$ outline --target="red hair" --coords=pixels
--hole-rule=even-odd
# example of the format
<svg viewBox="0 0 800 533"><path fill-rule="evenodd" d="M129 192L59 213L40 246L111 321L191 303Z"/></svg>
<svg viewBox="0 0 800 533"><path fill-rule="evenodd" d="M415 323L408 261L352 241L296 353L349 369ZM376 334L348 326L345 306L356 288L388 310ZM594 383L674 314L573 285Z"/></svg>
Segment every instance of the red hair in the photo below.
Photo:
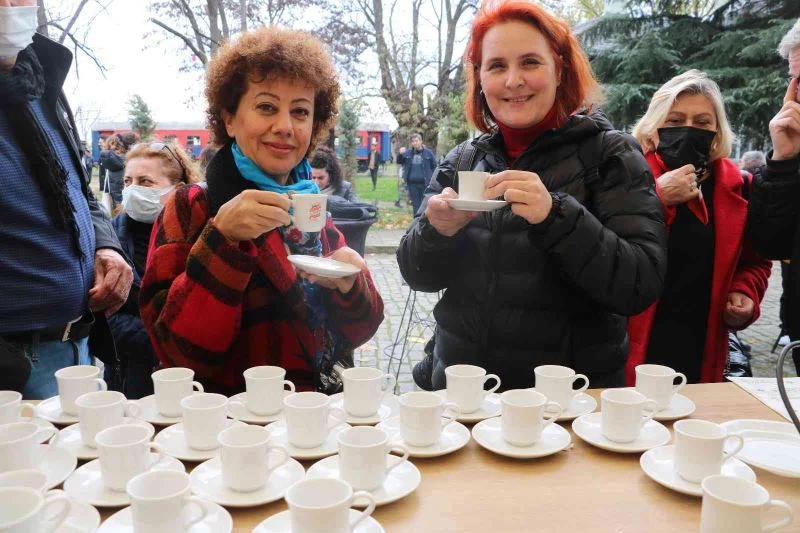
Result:
<svg viewBox="0 0 800 533"><path fill-rule="evenodd" d="M467 85L465 108L467 119L479 130L485 132L491 131L494 119L481 92L479 72L482 59L482 42L487 32L498 24L513 21L521 21L529 24L541 32L549 44L554 56L557 70L561 72L560 84L556 91L556 111L559 121L563 121L570 115L586 107L591 107L591 103L599 98L600 87L593 74L589 61L567 23L549 13L539 5L527 0L484 0L473 22L470 37L465 54Z"/></svg>

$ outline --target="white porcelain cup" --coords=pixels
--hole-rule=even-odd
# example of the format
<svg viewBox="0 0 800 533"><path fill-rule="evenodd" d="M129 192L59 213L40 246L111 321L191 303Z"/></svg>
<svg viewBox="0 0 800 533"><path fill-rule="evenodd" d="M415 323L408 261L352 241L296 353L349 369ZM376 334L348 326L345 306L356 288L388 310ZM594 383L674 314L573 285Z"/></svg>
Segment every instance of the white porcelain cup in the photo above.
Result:
<svg viewBox="0 0 800 533"><path fill-rule="evenodd" d="M458 191L459 199L475 201L481 201L485 200L484 195L486 188L486 182L490 175L488 172L473 171L458 171Z"/></svg>
<svg viewBox="0 0 800 533"><path fill-rule="evenodd" d="M458 405L463 415L477 411L486 397L500 387L500 378L494 374L486 374L485 369L472 365L459 364L450 366L445 369L447 396L448 400ZM484 389L485 383L492 379L496 381L495 385L488 390Z"/></svg>
<svg viewBox="0 0 800 533"><path fill-rule="evenodd" d="M78 408L79 427L82 440L85 446L96 449L95 436L101 431L110 427L132 422L141 416L141 408L136 402L127 400L122 393L115 391L98 391L81 395L75 402ZM126 423L125 416L130 417Z"/></svg>
<svg viewBox="0 0 800 533"><path fill-rule="evenodd" d="M98 391L107 391L107 385L104 380L100 377L100 369L92 365L80 365L62 368L55 372L61 408L62 412L73 416L78 414L78 409L74 401L80 396L87 393Z"/></svg>
<svg viewBox="0 0 800 533"><path fill-rule="evenodd" d="M282 410L285 386L293 393L296 386L290 381L285 379L286 372L283 368L275 366L256 366L248 369L243 372L246 385L246 400L245 405L248 410L256 415L265 416L277 413Z"/></svg>
<svg viewBox="0 0 800 533"><path fill-rule="evenodd" d="M346 412L357 417L366 417L374 415L378 412L382 401L387 395L391 394L396 382L395 377L376 368L370 367L356 367L343 370L342 377L344 390L343 395L343 405Z"/></svg>
<svg viewBox="0 0 800 533"><path fill-rule="evenodd" d="M330 399L327 395L317 392L300 392L288 396L283 399L288 442L293 446L306 449L315 448L323 444L326 440L331 429L346 422L347 415L343 409L330 407Z"/></svg>
<svg viewBox="0 0 800 533"><path fill-rule="evenodd" d="M47 474L40 470L36 469L23 469L19 470L13 470L0 474L0 488L11 487L26 487L34 489L44 494L47 493Z"/></svg>
<svg viewBox="0 0 800 533"><path fill-rule="evenodd" d="M270 432L262 426L246 425L241 425L225 429L218 436L218 441L221 448L220 455L222 466L223 481L225 485L235 491L246 492L257 490L265 485L270 474L289 460L288 451L283 447L270 444Z"/></svg>
<svg viewBox="0 0 800 533"><path fill-rule="evenodd" d="M19 392L13 391L0 391L0 425L10 423L21 421L29 421L35 416L35 406L30 403L22 403L22 396ZM23 420L21 417L24 409L29 409L31 413L30 417Z"/></svg>
<svg viewBox="0 0 800 533"><path fill-rule="evenodd" d="M95 438L97 446L101 477L104 485L113 490L125 492L127 483L134 477L153 468L157 464L167 460L168 458L159 444L152 442L153 432L150 428L137 425L116 425L103 430L97 434ZM151 452L157 454L156 458L151 457Z"/></svg>
<svg viewBox="0 0 800 533"><path fill-rule="evenodd" d="M189 447L199 450L207 450L216 449L219 445L217 437L228 425L227 415L229 399L222 394L200 392L184 397L181 401L181 406L183 410L183 426L186 442Z"/></svg>
<svg viewBox="0 0 800 533"><path fill-rule="evenodd" d="M64 494L59 492L45 495L40 491L29 487L17 486L0 488L0 533L51 533L58 529L63 523L70 511L71 505L68 497Z"/></svg>
<svg viewBox="0 0 800 533"><path fill-rule="evenodd" d="M676 421L673 426L675 451L674 460L675 471L683 478L694 483L699 483L707 476L719 474L724 463L734 457L742 448L744 444L743 438L736 434L729 434L721 425L704 420L689 419ZM729 441L735 441L735 446L731 453L724 452L725 444Z"/></svg>
<svg viewBox="0 0 800 533"><path fill-rule="evenodd" d="M291 197L292 209L292 222L295 227L304 232L316 232L321 230L325 225L327 213L326 211L327 195L321 194L295 194Z"/></svg>
<svg viewBox="0 0 800 533"><path fill-rule="evenodd" d="M790 524L793 518L792 508L785 502L780 500L771 500L768 491L757 483L737 477L718 475L705 477L701 484L703 491L700 525L700 533L749 533L775 531ZM768 525L762 525L762 516L768 509L778 509L784 517Z"/></svg>
<svg viewBox="0 0 800 533"><path fill-rule="evenodd" d="M290 513L291 533L349 533L355 530L356 526L372 514L375 508L375 502L373 496L368 492L360 491L354 493L352 487L347 483L341 480L333 478L304 480L296 483L289 488L285 497ZM368 507L354 520L350 520L350 510L355 499L368 501Z"/></svg>
<svg viewBox="0 0 800 533"><path fill-rule="evenodd" d="M635 369L636 377L636 382L635 386L636 390L648 398L655 400L659 410L663 410L667 408L673 395L683 388L686 384L686 377L683 373L677 372L667 366L652 364L637 365ZM679 383L675 384L675 378L679 379Z"/></svg>
<svg viewBox="0 0 800 533"><path fill-rule="evenodd" d="M461 414L459 407L454 403L445 401L442 397L432 392L422 391L416 391L402 394L398 400L399 405L400 429L403 441L410 446L419 447L432 446L438 442L445 427L456 420Z"/></svg>
<svg viewBox="0 0 800 533"><path fill-rule="evenodd" d="M34 422L17 422L0 426L0 473L13 470L35 468L40 467L41 449L39 443L45 440L52 439L51 443L56 443L58 430L52 427L46 428L39 428Z"/></svg>
<svg viewBox="0 0 800 533"><path fill-rule="evenodd" d="M350 484L354 490L372 490L382 487L389 473L408 460L409 452L406 447L398 444L392 444L387 433L381 429L369 426L362 426L349 428L339 433L337 437L338 443L340 478ZM392 460L389 466L387 457L394 452L403 456Z"/></svg>
<svg viewBox="0 0 800 533"><path fill-rule="evenodd" d="M543 394L532 389L516 389L503 392L501 396L501 433L505 441L514 446L530 446L536 443L541 437L544 428L553 423L562 413L563 409L557 402L551 401ZM545 412L551 413L549 417L545 418Z"/></svg>
<svg viewBox="0 0 800 533"><path fill-rule="evenodd" d="M644 424L651 419L657 411L656 401L648 399L640 393L632 389L605 389L601 394L601 428L603 436L612 441L622 443L631 442L637 439Z"/></svg>
<svg viewBox="0 0 800 533"><path fill-rule="evenodd" d="M193 381L195 372L189 368L177 367L158 370L151 375L154 386L154 393L157 410L162 415L168 417L178 417L182 415L181 400L186 397L193 394L193 390L203 392L204 388L199 382Z"/></svg>
<svg viewBox="0 0 800 533"><path fill-rule="evenodd" d="M186 532L192 525L201 521L207 516L209 509L203 500L190 494L189 476L183 472L164 470L154 470L137 475L128 482L126 489L131 501L131 510L134 532L142 533ZM195 507L189 512L184 511L187 506Z"/></svg>
<svg viewBox="0 0 800 533"><path fill-rule="evenodd" d="M535 380L535 390L546 396L548 400L559 404L564 411L569 408L574 397L588 389L589 385L589 378L583 374L576 374L574 370L568 367L559 365L542 365L534 368ZM580 388L574 389L575 383L579 380L584 380Z"/></svg>

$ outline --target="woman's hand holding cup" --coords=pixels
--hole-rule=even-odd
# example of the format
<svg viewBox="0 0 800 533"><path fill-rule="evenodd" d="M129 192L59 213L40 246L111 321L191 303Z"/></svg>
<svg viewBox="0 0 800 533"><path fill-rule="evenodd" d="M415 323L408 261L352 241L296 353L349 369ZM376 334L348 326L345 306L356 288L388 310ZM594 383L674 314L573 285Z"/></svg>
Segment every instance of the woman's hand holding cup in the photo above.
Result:
<svg viewBox="0 0 800 533"><path fill-rule="evenodd" d="M523 218L531 224L539 224L546 219L552 208L552 197L536 173L516 170L507 170L490 176L486 183L485 199L490 199L500 197L511 204L511 209L514 214Z"/></svg>
<svg viewBox="0 0 800 533"><path fill-rule="evenodd" d="M664 205L669 206L673 206L684 203L699 197L701 193L697 185L697 179L695 173L695 167L690 164L681 167L677 169L666 172L657 178L658 190L659 197Z"/></svg>
<svg viewBox="0 0 800 533"><path fill-rule="evenodd" d="M440 194L432 196L428 199L425 215L428 220L438 233L447 237L452 237L471 221L477 214L477 212L471 211L459 211L452 208L444 199L458 199L459 195L452 188L447 187Z"/></svg>
<svg viewBox="0 0 800 533"><path fill-rule="evenodd" d="M340 278L332 278L324 277L299 270L297 272L300 277L311 282L332 290L337 290L344 294L349 293L353 286L357 277L360 273ZM338 261L350 264L358 268L363 272L367 272L368 268L364 260L359 253L345 245L332 253L328 258Z"/></svg>
<svg viewBox="0 0 800 533"><path fill-rule="evenodd" d="M278 227L288 225L292 222L289 213L291 202L287 196L268 191L252 190L245 190L221 206L217 214L214 218L214 225L229 241L238 242L253 239Z"/></svg>

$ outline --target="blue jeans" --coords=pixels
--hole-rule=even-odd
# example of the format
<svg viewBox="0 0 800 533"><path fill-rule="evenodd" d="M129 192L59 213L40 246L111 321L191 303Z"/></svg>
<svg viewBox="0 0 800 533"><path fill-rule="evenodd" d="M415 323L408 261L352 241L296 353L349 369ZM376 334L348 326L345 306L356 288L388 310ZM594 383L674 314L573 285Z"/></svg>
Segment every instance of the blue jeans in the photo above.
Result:
<svg viewBox="0 0 800 533"><path fill-rule="evenodd" d="M46 399L58 394L57 383L54 374L59 369L70 366L92 364L92 360L89 354L88 337L77 341L56 341L40 342L35 338L33 342L19 345L24 351L31 363L31 373L23 392L23 398L28 399Z"/></svg>
<svg viewBox="0 0 800 533"><path fill-rule="evenodd" d="M409 194L411 198L413 211L413 216L417 216L424 197L424 193L427 186L424 182L409 182L407 185Z"/></svg>

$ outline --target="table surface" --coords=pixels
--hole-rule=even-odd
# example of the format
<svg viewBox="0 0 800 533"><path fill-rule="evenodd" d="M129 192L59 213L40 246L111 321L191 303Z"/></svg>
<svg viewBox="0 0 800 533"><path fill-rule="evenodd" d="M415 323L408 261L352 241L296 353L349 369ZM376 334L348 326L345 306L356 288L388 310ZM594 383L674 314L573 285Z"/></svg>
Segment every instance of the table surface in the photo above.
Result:
<svg viewBox="0 0 800 533"><path fill-rule="evenodd" d="M462 450L443 457L412 460L422 473L422 485L413 493L404 499L376 509L373 515L389 533L460 532L585 532L632 533L685 532L698 530L701 499L683 495L663 487L648 478L639 466L640 454L619 454L598 449L584 442L572 433L570 422L561 425L570 431L574 446L570 449L542 459L516 460L497 455L482 448L473 440ZM681 392L695 402L697 409L691 417L716 422L748 418L785 420L734 384L687 385ZM754 467L758 482L768 490L772 498L785 500L795 509L796 523L782 530L800 532L800 480L776 476ZM247 509L229 509L234 520L234 532L249 532L264 519L287 508L282 500L271 504ZM101 509L103 520L117 510ZM588 390L597 399L601 390ZM303 461L306 470L315 461ZM187 472L195 465L188 463Z"/></svg>

